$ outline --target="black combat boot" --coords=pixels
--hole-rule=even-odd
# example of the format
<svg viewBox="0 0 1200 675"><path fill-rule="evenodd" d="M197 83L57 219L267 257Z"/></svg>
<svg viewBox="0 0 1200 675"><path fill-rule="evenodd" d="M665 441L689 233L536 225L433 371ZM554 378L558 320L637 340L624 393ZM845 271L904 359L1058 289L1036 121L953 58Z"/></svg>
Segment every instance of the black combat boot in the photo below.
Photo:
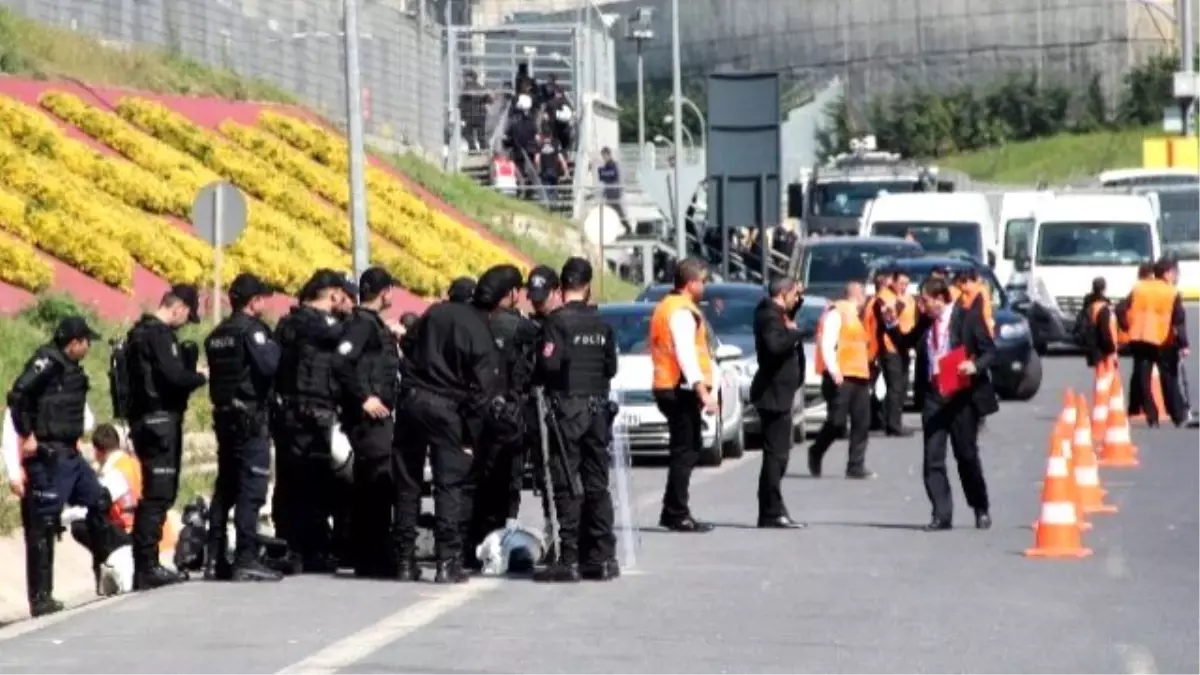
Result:
<svg viewBox="0 0 1200 675"><path fill-rule="evenodd" d="M284 576L281 572L266 565L257 557L255 547L248 550L240 551L236 554L232 572L232 580L236 582L277 582L282 580Z"/></svg>
<svg viewBox="0 0 1200 675"><path fill-rule="evenodd" d="M397 581L406 582L417 582L421 580L422 576L422 570L417 562L415 554L402 555L396 566L396 570L395 577Z"/></svg>
<svg viewBox="0 0 1200 675"><path fill-rule="evenodd" d="M156 564L149 568L140 567L136 570L134 580L134 591L140 591L151 590L181 582L182 580L180 575L160 565Z"/></svg>
<svg viewBox="0 0 1200 675"><path fill-rule="evenodd" d="M435 578L434 582L440 584L456 584L465 583L469 580L470 576L469 572L465 569L460 558L456 556L446 560L442 560L437 563Z"/></svg>
<svg viewBox="0 0 1200 675"><path fill-rule="evenodd" d="M620 568L618 562L614 559L609 559L601 563L591 563L581 566L580 573L583 579L591 581L607 581L615 579L620 576Z"/></svg>
<svg viewBox="0 0 1200 675"><path fill-rule="evenodd" d="M27 556L26 554L28 594L31 616L36 618L64 610L64 605L53 598L54 545L55 535L51 524L43 524L45 530L34 532L27 540Z"/></svg>
<svg viewBox="0 0 1200 675"><path fill-rule="evenodd" d="M552 565L549 565L535 572L533 576L533 581L541 583L576 583L582 580L579 565L575 563L558 562Z"/></svg>
<svg viewBox="0 0 1200 675"><path fill-rule="evenodd" d="M227 543L223 537L215 541L209 541L206 545L204 560L204 579L211 581L227 581L232 580L233 576L232 566L228 558Z"/></svg>

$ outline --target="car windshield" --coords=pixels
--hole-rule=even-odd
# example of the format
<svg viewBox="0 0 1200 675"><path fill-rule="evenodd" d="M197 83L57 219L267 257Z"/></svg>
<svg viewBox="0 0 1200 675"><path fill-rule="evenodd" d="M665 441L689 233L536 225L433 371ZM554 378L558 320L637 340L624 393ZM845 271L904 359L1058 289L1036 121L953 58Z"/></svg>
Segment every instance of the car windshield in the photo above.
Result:
<svg viewBox="0 0 1200 675"><path fill-rule="evenodd" d="M867 203L882 194L895 193L913 193L918 183L914 180L894 180L892 181L843 181L818 183L816 187L816 198L813 203L814 215L854 217L861 216Z"/></svg>
<svg viewBox="0 0 1200 675"><path fill-rule="evenodd" d="M618 353L625 355L643 355L649 353L649 329L652 312L652 308L644 311L608 311L602 306L598 314L602 320L612 327L617 344Z"/></svg>
<svg viewBox="0 0 1200 675"><path fill-rule="evenodd" d="M1157 186L1190 185L1198 183L1198 177L1193 174L1162 174L1156 175L1131 176L1109 180L1102 183L1103 187L1134 187Z"/></svg>
<svg viewBox="0 0 1200 675"><path fill-rule="evenodd" d="M1074 266L1125 266L1151 261L1153 256L1152 233L1150 225L1145 223L1048 222L1041 224L1037 235L1035 263L1043 265Z"/></svg>
<svg viewBox="0 0 1200 675"><path fill-rule="evenodd" d="M711 325L715 333L719 336L752 334L754 329L754 318L757 302L753 303L740 300L727 301L721 297L710 299L706 298L699 304L702 312Z"/></svg>
<svg viewBox="0 0 1200 675"><path fill-rule="evenodd" d="M1003 256L1005 260L1015 260L1028 255L1029 249L1029 244L1032 233L1034 221L1032 218L1010 219L1005 225Z"/></svg>
<svg viewBox="0 0 1200 675"><path fill-rule="evenodd" d="M1164 252L1171 255L1178 260L1200 260L1200 189L1162 191L1158 193L1162 220L1160 234Z"/></svg>
<svg viewBox="0 0 1200 675"><path fill-rule="evenodd" d="M866 280L869 267L875 260L885 257L900 258L921 255L920 249L911 243L898 240L893 242L862 242L851 239L846 239L833 244L825 244L805 247L801 264L801 278L805 285L820 284L840 284L852 281Z"/></svg>
<svg viewBox="0 0 1200 675"><path fill-rule="evenodd" d="M766 294L762 286L756 285L740 284L715 284L706 286L701 302L711 301L717 299L736 302L747 302L755 304L760 301ZM656 302L660 300L671 291L671 287L667 285L655 285L645 289L639 297L640 302Z"/></svg>
<svg viewBox="0 0 1200 675"><path fill-rule="evenodd" d="M872 234L884 236L893 236L915 240L926 252L946 255L979 257L983 248L981 238L981 227L978 223L964 222L922 222L916 221L906 222L882 221L871 224Z"/></svg>

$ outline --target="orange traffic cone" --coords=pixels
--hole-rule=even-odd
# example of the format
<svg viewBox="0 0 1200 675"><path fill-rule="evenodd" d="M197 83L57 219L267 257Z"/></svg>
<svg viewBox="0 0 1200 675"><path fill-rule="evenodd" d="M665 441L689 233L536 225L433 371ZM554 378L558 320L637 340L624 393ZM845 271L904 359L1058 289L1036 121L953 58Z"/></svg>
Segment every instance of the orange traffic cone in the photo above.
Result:
<svg viewBox="0 0 1200 675"><path fill-rule="evenodd" d="M1068 460L1063 456L1060 444L1052 444L1044 484L1040 516L1035 528L1035 546L1025 551L1027 557L1084 557L1091 555L1092 551L1082 547L1081 529L1074 496L1073 483Z"/></svg>
<svg viewBox="0 0 1200 675"><path fill-rule="evenodd" d="M1139 465L1137 448L1132 444L1130 427L1123 396L1123 389L1119 379L1115 379L1114 390L1110 399L1109 414L1109 422L1106 429L1105 438L1098 464L1103 467L1126 468L1131 468Z"/></svg>
<svg viewBox="0 0 1200 675"><path fill-rule="evenodd" d="M1064 455L1069 461L1071 455L1071 441L1076 427L1078 414L1074 391L1068 387L1064 395L1064 404L1056 423L1052 437L1056 444L1065 442Z"/></svg>
<svg viewBox="0 0 1200 675"><path fill-rule="evenodd" d="M1066 460L1069 467L1072 466L1072 447L1075 432L1073 428L1068 429L1065 423L1060 421L1053 429L1051 439L1051 457L1056 452ZM1076 505L1076 512L1079 517L1080 529L1084 531L1090 530L1092 525L1083 520L1083 505L1080 499L1080 494L1072 468L1072 478L1069 485L1072 499ZM1035 521L1032 526L1036 530L1039 523ZM1078 419L1073 414L1070 419Z"/></svg>
<svg viewBox="0 0 1200 675"><path fill-rule="evenodd" d="M1110 360L1106 360L1097 365L1094 390L1094 404L1091 414L1091 438L1095 450L1100 453L1106 431L1113 380L1118 376L1115 366Z"/></svg>
<svg viewBox="0 0 1200 675"><path fill-rule="evenodd" d="M1100 486L1099 471L1091 437L1091 425L1087 417L1087 402L1081 394L1078 401L1079 417L1073 441L1072 465L1077 493L1077 503L1080 508L1080 513L1086 514L1095 513L1117 513L1117 507L1104 504L1103 500L1105 493Z"/></svg>

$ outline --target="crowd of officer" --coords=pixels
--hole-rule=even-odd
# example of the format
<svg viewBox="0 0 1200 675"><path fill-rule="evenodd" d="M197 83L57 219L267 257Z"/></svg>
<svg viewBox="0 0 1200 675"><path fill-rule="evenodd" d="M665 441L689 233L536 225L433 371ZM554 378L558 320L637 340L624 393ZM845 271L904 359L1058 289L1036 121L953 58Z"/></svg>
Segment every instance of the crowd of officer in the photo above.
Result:
<svg viewBox="0 0 1200 675"><path fill-rule="evenodd" d="M538 581L608 580L618 576L608 474L608 451L616 410L608 391L617 368L616 342L591 301L592 267L585 259L571 258L559 272L538 266L526 278L511 264L490 268L478 280L456 279L444 301L395 323L385 320L397 282L382 268L367 269L355 283L332 270L318 270L299 292L298 302L273 330L262 318L274 289L249 273L237 276L228 290L231 312L200 345L178 340L178 328L199 320L196 288L172 286L156 310L136 321L114 359L114 412L125 420L143 472L142 496L134 516L135 590L147 590L183 580L157 560L165 515L178 495L184 419L191 393L207 384L218 446L218 471L209 515L204 573L208 579L240 581L280 580L279 570L263 563L258 523L272 475L271 446L275 446L273 521L299 568L311 573L351 568L357 577L418 581L416 543L426 461L432 466L437 583L463 583L480 564L474 549L488 534L517 516L526 467L533 464L549 523L554 553L533 576ZM53 552L64 504L86 507L99 565L111 500L81 453L89 379L79 364L99 335L79 316L62 320L51 341L32 355L7 398L20 441L22 477L12 483L21 498L30 606L35 616L63 608L53 597ZM352 482L339 481L334 456L339 437L352 448ZM231 511L235 538L232 555L227 534ZM517 308L524 296L533 310L527 317Z"/></svg>

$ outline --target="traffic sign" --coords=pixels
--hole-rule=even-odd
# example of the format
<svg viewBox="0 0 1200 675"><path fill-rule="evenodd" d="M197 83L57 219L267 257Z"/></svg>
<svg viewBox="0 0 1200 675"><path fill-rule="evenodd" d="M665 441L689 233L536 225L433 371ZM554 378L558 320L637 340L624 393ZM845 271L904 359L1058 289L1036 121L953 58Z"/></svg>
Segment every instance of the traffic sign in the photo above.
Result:
<svg viewBox="0 0 1200 675"><path fill-rule="evenodd" d="M212 302L212 319L214 326L221 321L221 288L223 247L236 240L245 229L247 217L246 201L240 191L229 181L217 181L207 185L198 192L192 207L192 223L198 235L210 243L214 251Z"/></svg>

